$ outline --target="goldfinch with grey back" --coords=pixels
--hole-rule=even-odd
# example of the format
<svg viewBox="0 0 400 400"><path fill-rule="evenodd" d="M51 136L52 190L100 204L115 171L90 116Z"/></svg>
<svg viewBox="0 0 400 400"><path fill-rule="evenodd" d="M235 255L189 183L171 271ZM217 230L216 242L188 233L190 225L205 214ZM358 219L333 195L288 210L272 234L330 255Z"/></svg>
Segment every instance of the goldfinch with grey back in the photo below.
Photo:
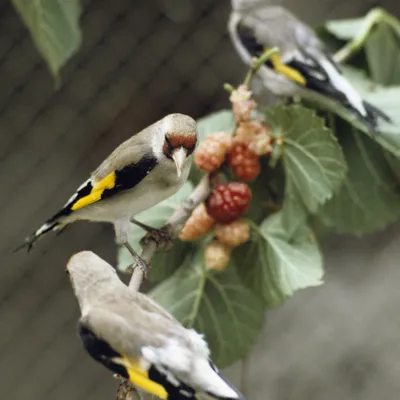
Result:
<svg viewBox="0 0 400 400"><path fill-rule="evenodd" d="M264 0L232 0L232 11L228 25L230 36L237 51L243 60L249 65L253 57L258 57L264 52L273 47L277 46L280 50L279 54L275 54L259 71L262 84L269 91L278 96L292 97L297 96L306 97L308 91L315 92L338 102L358 118L368 131L376 133L379 118L391 123L389 117L380 110L362 99L360 95L343 75L338 64L334 61L312 29L306 25L283 7L269 4Z"/></svg>
<svg viewBox="0 0 400 400"><path fill-rule="evenodd" d="M79 336L87 352L97 361L113 372L127 379L137 387L162 399L177 400L197 399L202 393L213 399L245 399L227 380L222 377L210 360L210 351L203 337L193 330L184 328L176 319L149 297L141 293L130 290L119 278L114 268L91 251L84 251L73 255L66 266L72 286L80 307L81 315L78 325Z"/></svg>
<svg viewBox="0 0 400 400"><path fill-rule="evenodd" d="M197 140L197 129L195 120L185 114L170 114L135 135L123 143L113 151L77 190L60 211L47 220L44 224L31 235L16 250L27 246L28 252L38 239L51 231L60 231L70 224L78 220L83 220L114 223L117 243L125 245L134 257L138 257L127 241L131 221L134 215L155 205L177 192L187 179L192 162L192 156Z"/></svg>

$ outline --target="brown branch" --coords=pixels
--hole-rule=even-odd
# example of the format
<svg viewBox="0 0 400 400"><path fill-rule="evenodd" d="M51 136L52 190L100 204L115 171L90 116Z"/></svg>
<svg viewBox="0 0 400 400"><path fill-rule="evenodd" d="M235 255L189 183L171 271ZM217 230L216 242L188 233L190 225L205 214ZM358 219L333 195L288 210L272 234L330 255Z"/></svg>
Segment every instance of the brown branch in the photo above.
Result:
<svg viewBox="0 0 400 400"><path fill-rule="evenodd" d="M208 197L210 190L210 179L208 175L205 175L194 189L190 195L186 198L181 207L176 210L167 222L166 226L168 226L171 231L171 236L173 240L178 236L184 224L190 216L193 210ZM159 243L151 236L146 235L141 239L142 249L141 257L146 263L150 264L152 257L157 251L161 250L163 246ZM145 276L144 270L136 267L133 271L129 286L132 290L137 291L139 290Z"/></svg>

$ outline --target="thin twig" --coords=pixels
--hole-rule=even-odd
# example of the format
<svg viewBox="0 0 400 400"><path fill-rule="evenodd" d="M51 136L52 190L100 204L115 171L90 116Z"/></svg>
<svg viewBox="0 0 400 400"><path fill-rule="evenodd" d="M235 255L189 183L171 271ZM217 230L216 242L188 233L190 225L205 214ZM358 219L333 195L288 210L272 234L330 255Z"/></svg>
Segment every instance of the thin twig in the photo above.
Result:
<svg viewBox="0 0 400 400"><path fill-rule="evenodd" d="M134 291L139 291L142 283L145 276L145 272L139 267L135 267L133 271L129 284L129 288ZM142 249L141 258L149 265L154 254L157 250L157 246L155 242L149 242L147 246Z"/></svg>
<svg viewBox="0 0 400 400"><path fill-rule="evenodd" d="M205 175L184 202L181 207L176 210L167 222L167 223L171 228L171 234L172 238L177 238L182 227L196 207L207 198L210 192L210 179L208 175ZM159 244L152 238L150 237L142 246L141 258L149 265L153 256L159 250ZM135 291L139 290L145 276L144 270L135 267L129 284L129 288Z"/></svg>
<svg viewBox="0 0 400 400"><path fill-rule="evenodd" d="M228 83L224 83L223 87L228 93L232 93L235 89L232 85Z"/></svg>

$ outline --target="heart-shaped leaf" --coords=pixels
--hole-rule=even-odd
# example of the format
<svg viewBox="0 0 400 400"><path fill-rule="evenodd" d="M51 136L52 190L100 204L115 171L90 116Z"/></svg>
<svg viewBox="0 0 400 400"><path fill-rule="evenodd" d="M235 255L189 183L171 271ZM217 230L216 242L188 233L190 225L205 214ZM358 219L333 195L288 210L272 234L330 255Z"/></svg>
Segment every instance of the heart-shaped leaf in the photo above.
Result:
<svg viewBox="0 0 400 400"><path fill-rule="evenodd" d="M323 206L320 215L324 223L338 232L359 235L370 233L383 228L397 220L400 215L400 191L393 172L382 149L370 139L343 123L340 130L341 131L340 140L344 150L349 167L349 174L339 193L331 200Z"/></svg>
<svg viewBox="0 0 400 400"><path fill-rule="evenodd" d="M46 0L36 1L16 0L12 0L13 4L28 28L35 44L38 50L46 62L56 81L59 79L59 73L61 68L67 61L79 48L81 44L82 38L79 22L81 11L80 0L68 0L64 1Z"/></svg>
<svg viewBox="0 0 400 400"><path fill-rule="evenodd" d="M213 359L219 367L226 367L247 354L255 342L262 327L265 317L264 308L261 301L248 289L241 282L232 264L222 273L213 273L205 270L203 258L203 248L201 247L196 254L189 256L186 261L172 276L160 284L151 292L151 296L187 327L195 328L199 332L204 333L211 350Z"/></svg>
<svg viewBox="0 0 400 400"><path fill-rule="evenodd" d="M346 175L347 168L342 151L331 131L324 126L324 120L316 115L314 111L299 105L293 106L279 106L269 108L266 113L266 118L272 129L272 135L283 138L284 142L283 149L283 160L287 183L286 194L299 202L312 213L316 212L320 206L332 197L334 193L338 191Z"/></svg>
<svg viewBox="0 0 400 400"><path fill-rule="evenodd" d="M234 252L235 261L240 275L248 287L255 291L265 302L268 307L276 307L297 290L322 284L323 269L322 264L322 257L314 235L303 220L298 222L290 235L286 229L281 211L265 219L257 231L253 232L252 240L237 248Z"/></svg>

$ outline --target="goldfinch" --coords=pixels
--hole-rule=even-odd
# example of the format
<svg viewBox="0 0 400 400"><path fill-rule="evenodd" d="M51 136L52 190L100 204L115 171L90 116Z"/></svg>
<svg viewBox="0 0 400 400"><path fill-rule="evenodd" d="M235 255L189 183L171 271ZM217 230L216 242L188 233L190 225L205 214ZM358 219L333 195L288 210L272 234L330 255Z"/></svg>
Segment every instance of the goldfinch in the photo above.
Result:
<svg viewBox="0 0 400 400"><path fill-rule="evenodd" d="M148 296L131 290L120 280L114 268L91 251L83 251L72 256L66 266L81 312L78 327L79 335L84 347L91 357L113 372L125 378L137 387L162 399L177 400L197 399L199 394L205 394L214 399L244 399L240 393L220 375L217 369L210 360L210 351L203 337L191 329L186 329L171 315Z"/></svg>
<svg viewBox="0 0 400 400"><path fill-rule="evenodd" d="M84 220L104 222L110 222L114 224L117 243L125 245L138 263L142 262L128 243L129 227L134 215L153 206L174 194L183 184L187 179L192 162L192 156L197 140L197 129L195 120L185 114L170 114L141 131L123 143L113 151L77 190L62 208L31 235L26 238L24 243L16 249L27 247L29 251L37 240L50 231L60 231L70 224L78 220Z"/></svg>
<svg viewBox="0 0 400 400"><path fill-rule="evenodd" d="M270 5L264 0L232 0L232 12L229 20L228 27L231 39L238 53L248 65L253 57L258 57L265 51L275 46L279 48L280 52L272 56L265 66L260 69L258 75L264 87L275 95L292 97L297 96L307 98L307 92L311 91L328 97L340 103L356 117L365 127L369 132L376 132L378 117L390 123L390 118L377 108L363 100L359 94L346 79L342 74L340 68L315 34L312 29L299 20L291 13L281 6Z"/></svg>

